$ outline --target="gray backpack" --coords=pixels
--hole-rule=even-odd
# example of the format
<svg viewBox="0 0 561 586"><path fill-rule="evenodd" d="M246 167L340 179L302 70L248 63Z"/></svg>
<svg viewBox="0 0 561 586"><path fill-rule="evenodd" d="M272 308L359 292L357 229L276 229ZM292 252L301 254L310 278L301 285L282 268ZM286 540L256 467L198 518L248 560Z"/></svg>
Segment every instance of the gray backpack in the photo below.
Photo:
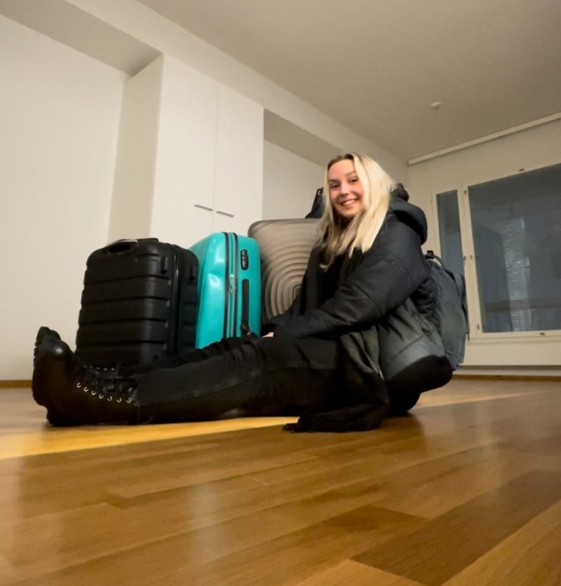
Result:
<svg viewBox="0 0 561 586"><path fill-rule="evenodd" d="M451 271L444 266L441 259L430 250L424 255L429 267L435 293L434 323L441 337L446 356L450 363L452 370L456 370L463 361L465 353L465 347L466 339L469 335L469 331L465 280L463 275Z"/></svg>
<svg viewBox="0 0 561 586"><path fill-rule="evenodd" d="M380 348L380 365L391 396L398 397L402 394L420 393L443 386L451 379L453 373L463 361L468 330L468 323L465 284L463 276L446 269L441 260L431 250L424 256L430 272L431 286L434 296L429 312L426 307L418 307L413 298L409 298L379 322L377 326Z"/></svg>

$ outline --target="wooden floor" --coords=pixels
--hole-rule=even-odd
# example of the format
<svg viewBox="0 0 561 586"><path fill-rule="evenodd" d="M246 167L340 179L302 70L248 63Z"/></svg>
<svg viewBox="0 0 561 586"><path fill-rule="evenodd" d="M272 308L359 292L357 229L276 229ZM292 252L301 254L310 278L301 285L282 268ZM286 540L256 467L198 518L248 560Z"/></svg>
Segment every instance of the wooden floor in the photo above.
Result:
<svg viewBox="0 0 561 586"><path fill-rule="evenodd" d="M271 419L160 426L53 429L43 424L43 410L33 403L28 389L0 390L0 585L140 585L332 585L561 586L561 382L455 380L444 389L424 395L410 417L390 419L381 430L360 434L290 434L281 430L282 420Z"/></svg>

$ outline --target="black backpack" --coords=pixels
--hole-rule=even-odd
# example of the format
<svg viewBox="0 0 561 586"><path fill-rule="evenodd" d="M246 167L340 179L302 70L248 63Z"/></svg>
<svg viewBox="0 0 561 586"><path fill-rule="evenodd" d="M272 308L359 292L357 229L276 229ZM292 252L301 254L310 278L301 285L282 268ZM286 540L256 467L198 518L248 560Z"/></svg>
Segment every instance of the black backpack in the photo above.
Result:
<svg viewBox="0 0 561 586"><path fill-rule="evenodd" d="M307 219L321 218L323 214L325 206L323 192L323 187L321 187L316 190L316 192L312 206L312 208L308 214L304 217Z"/></svg>
<svg viewBox="0 0 561 586"><path fill-rule="evenodd" d="M451 271L445 267L442 260L430 249L425 255L435 293L434 324L441 337L446 356L450 363L452 370L456 370L463 361L465 353L465 345L469 332L465 279L463 275Z"/></svg>
<svg viewBox="0 0 561 586"><path fill-rule="evenodd" d="M416 395L429 390L438 388L448 383L453 373L462 362L464 357L466 339L469 333L465 285L464 277L445 268L441 260L431 250L424 256L430 272L431 286L434 296L430 312L418 306L412 296L377 323L380 352L380 366L391 397Z"/></svg>

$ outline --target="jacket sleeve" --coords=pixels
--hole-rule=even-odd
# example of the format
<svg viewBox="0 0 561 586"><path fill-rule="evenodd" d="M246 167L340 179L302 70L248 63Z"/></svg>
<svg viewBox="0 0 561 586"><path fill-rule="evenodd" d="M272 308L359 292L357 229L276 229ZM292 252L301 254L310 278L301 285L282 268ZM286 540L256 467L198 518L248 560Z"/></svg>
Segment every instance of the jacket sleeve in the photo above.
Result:
<svg viewBox="0 0 561 586"><path fill-rule="evenodd" d="M420 239L417 233L392 215L388 218L370 250L361 257L356 267L340 284L335 294L318 308L305 313L276 328L274 336L336 336L351 331L370 326L408 298L429 275L420 246Z"/></svg>

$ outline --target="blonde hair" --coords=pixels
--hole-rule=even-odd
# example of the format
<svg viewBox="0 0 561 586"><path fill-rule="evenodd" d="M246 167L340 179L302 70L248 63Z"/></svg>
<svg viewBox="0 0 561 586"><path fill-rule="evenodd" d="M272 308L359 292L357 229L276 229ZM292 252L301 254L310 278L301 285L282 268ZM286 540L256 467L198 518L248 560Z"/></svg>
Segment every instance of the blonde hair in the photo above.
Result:
<svg viewBox="0 0 561 586"><path fill-rule="evenodd" d="M396 183L382 168L378 163L366 155L355 153L347 153L336 157L329 162L326 168L324 179L324 195L325 207L320 226L320 242L324 252L322 268L326 269L332 264L336 257L345 253L351 256L355 250L366 252L371 248L384 222L388 210L392 190ZM363 188L363 198L364 208L347 224L336 214L331 201L328 177L328 173L331 167L342 160L348 160L353 161L355 170Z"/></svg>

